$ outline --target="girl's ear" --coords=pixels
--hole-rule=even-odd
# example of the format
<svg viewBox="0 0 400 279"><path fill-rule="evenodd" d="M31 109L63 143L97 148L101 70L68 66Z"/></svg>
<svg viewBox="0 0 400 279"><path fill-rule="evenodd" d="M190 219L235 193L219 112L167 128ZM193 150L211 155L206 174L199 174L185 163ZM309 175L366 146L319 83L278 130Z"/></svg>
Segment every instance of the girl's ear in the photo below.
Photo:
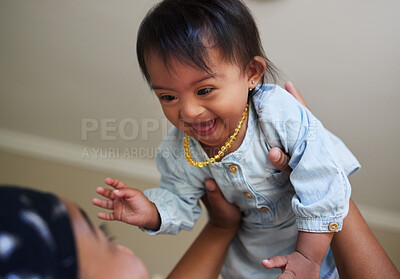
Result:
<svg viewBox="0 0 400 279"><path fill-rule="evenodd" d="M250 62L248 66L247 72L248 82L248 88L251 89L255 88L262 77L266 69L266 64L265 60L261 57L259 56L255 56Z"/></svg>

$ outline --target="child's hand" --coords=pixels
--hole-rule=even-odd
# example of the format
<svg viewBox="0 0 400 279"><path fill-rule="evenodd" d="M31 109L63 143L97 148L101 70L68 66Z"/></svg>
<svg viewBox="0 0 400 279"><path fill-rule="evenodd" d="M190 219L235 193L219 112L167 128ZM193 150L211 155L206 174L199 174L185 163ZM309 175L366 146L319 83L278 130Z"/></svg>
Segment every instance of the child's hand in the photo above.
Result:
<svg viewBox="0 0 400 279"><path fill-rule="evenodd" d="M119 220L133 225L140 226L153 230L158 230L160 226L161 221L155 204L148 200L146 196L139 190L128 187L125 183L119 180L110 178L106 178L104 183L116 189L114 190L101 187L96 188L96 192L106 198L108 200L103 200L96 198L92 199L92 203L100 208L112 210L110 213L98 213L98 218L105 220Z"/></svg>
<svg viewBox="0 0 400 279"><path fill-rule="evenodd" d="M282 274L276 278L279 279L318 279L320 271L320 265L308 259L297 251L293 253L285 256L276 256L271 258L267 260L262 261L263 266L269 269L275 268L279 268L282 270Z"/></svg>

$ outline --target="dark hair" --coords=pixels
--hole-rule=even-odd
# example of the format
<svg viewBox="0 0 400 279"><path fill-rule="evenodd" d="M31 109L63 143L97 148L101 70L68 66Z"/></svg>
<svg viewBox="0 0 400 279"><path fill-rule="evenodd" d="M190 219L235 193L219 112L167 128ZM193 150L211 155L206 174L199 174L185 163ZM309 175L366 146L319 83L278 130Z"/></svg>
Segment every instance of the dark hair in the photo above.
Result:
<svg viewBox="0 0 400 279"><path fill-rule="evenodd" d="M242 1L238 0L164 0L157 4L149 11L139 27L137 42L137 56L142 73L150 85L151 81L144 58L152 52L158 53L168 69L168 59L175 58L186 64L191 65L212 74L208 65L208 54L207 47L211 46L220 48L225 59L230 62L235 63L244 70L252 59L256 56L261 56L266 62L267 68L260 82L264 83L265 74L275 82L277 73L276 67L269 61L264 52L257 27L251 13Z"/></svg>
<svg viewBox="0 0 400 279"><path fill-rule="evenodd" d="M51 193L47 193L24 187L9 185L0 185L0 237L4 243L9 243L0 258L0 278L43 278L74 279L78 278L78 270L77 249L72 224L66 207L58 197Z"/></svg>

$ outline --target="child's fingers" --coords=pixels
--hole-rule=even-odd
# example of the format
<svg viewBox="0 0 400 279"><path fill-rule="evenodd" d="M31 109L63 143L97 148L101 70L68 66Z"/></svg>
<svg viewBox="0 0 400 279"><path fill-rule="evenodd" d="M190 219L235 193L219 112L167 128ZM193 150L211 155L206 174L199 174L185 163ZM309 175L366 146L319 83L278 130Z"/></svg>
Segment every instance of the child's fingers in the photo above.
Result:
<svg viewBox="0 0 400 279"><path fill-rule="evenodd" d="M123 188L125 189L114 190L113 193L114 197L119 198L124 198L126 199L131 198L137 195L138 194L138 190L129 188Z"/></svg>
<svg viewBox="0 0 400 279"><path fill-rule="evenodd" d="M94 204L96 206L100 207L104 209L108 209L112 210L113 208L113 201L111 200L102 200L97 198L93 198L92 200L92 204Z"/></svg>
<svg viewBox="0 0 400 279"><path fill-rule="evenodd" d="M97 216L99 219L111 221L115 219L113 213L105 213L101 212L97 214Z"/></svg>
<svg viewBox="0 0 400 279"><path fill-rule="evenodd" d="M265 268L269 269L276 268L284 268L287 264L288 262L287 257L283 256L276 256L271 258L263 260L262 259L262 264Z"/></svg>
<svg viewBox="0 0 400 279"><path fill-rule="evenodd" d="M105 181L106 184L116 189L118 189L127 188L128 186L123 182L117 179L110 178L106 178Z"/></svg>
<svg viewBox="0 0 400 279"><path fill-rule="evenodd" d="M101 195L106 198L110 199L114 199L115 198L113 194L113 190L112 190L105 188L101 187L97 187L96 189L96 193L100 194Z"/></svg>
<svg viewBox="0 0 400 279"><path fill-rule="evenodd" d="M264 260L262 260L262 264L265 268L270 269L275 268L279 268L282 270L282 274L276 278L279 279L295 279L295 275L292 271L285 269L285 268L288 263L288 258L285 256L277 256Z"/></svg>

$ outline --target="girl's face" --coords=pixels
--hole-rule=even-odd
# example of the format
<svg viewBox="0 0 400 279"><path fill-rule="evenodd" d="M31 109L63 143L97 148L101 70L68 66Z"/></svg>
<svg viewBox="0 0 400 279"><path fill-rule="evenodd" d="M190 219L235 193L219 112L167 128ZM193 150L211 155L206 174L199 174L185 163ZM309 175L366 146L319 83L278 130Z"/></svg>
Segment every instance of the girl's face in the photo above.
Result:
<svg viewBox="0 0 400 279"><path fill-rule="evenodd" d="M210 49L209 54L209 61L208 65L211 70L212 75L195 67L182 63L176 59L170 58L168 68L164 66L162 59L154 53L145 61L152 83L152 87L160 101L164 114L173 125L199 141L205 149L210 148L218 148L225 144L229 136L233 134L247 103L249 88L254 88L264 71L260 67L256 67L254 62L249 65L248 69L244 71L236 65L225 61L218 49ZM230 151L236 150L240 145L244 137L247 124L247 118Z"/></svg>
<svg viewBox="0 0 400 279"><path fill-rule="evenodd" d="M63 199L63 203L67 206L68 211L72 225L77 248L79 277L83 279L107 279L112 278L125 279L149 279L150 277L148 272L142 261L127 248L116 244L108 239L100 229L91 222L77 206L68 201Z"/></svg>

